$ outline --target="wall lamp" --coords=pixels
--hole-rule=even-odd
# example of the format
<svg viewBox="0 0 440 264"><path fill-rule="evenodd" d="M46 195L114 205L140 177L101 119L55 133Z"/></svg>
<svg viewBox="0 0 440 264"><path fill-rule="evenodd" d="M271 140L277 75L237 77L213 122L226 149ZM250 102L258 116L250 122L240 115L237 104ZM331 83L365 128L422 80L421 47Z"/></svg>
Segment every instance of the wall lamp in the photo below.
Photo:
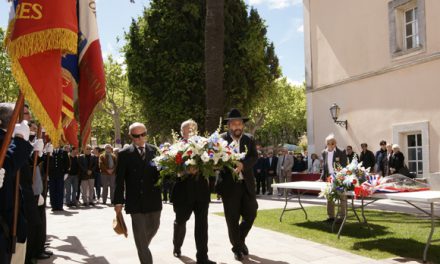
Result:
<svg viewBox="0 0 440 264"><path fill-rule="evenodd" d="M340 112L340 107L335 103L329 108L333 121L340 126L345 128L347 130L348 125L348 121L347 120L341 121L343 120L337 120L339 116Z"/></svg>

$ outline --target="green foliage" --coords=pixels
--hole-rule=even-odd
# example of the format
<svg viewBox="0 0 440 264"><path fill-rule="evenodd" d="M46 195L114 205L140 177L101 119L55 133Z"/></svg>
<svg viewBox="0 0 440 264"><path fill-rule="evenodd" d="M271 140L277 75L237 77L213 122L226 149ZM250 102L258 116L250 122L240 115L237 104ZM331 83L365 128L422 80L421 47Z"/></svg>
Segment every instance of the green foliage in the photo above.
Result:
<svg viewBox="0 0 440 264"><path fill-rule="evenodd" d="M19 89L18 86L13 77L11 69L11 63L5 49L3 45L6 32L0 27L0 102L15 102L17 98Z"/></svg>
<svg viewBox="0 0 440 264"><path fill-rule="evenodd" d="M149 9L145 10L143 16L132 22L129 32L126 34L127 44L125 48L128 76L130 88L141 102L149 127L153 134L168 135L170 130L178 128L181 122L192 117L201 127L202 132L206 112L204 70L204 45L205 1L199 0L182 1L176 0L153 0ZM225 114L231 107L237 107L245 114L249 112L254 104L261 89L267 86L279 76L278 62L272 45L266 39L266 27L255 9L251 9L248 14L244 1L225 0L225 20L224 83L225 101L224 110Z"/></svg>
<svg viewBox="0 0 440 264"><path fill-rule="evenodd" d="M255 132L255 136L260 143L265 146L283 144L283 143L296 144L299 137L305 133L306 129L306 108L305 89L304 85L300 86L293 86L284 78L275 81L273 85L268 86L260 95L260 99L252 110L250 115L251 119L250 123L251 133Z"/></svg>
<svg viewBox="0 0 440 264"><path fill-rule="evenodd" d="M145 120L140 112L138 108L139 104L133 97L131 92L128 87L127 75L124 69L124 65L114 60L112 56L109 56L106 60L104 64L106 79L106 99L102 105L102 108L96 112L92 125L92 135L97 138L98 145L99 144L113 143L116 139L120 137L122 141L122 144L130 142L129 141L127 133L129 125L134 122L145 122Z"/></svg>

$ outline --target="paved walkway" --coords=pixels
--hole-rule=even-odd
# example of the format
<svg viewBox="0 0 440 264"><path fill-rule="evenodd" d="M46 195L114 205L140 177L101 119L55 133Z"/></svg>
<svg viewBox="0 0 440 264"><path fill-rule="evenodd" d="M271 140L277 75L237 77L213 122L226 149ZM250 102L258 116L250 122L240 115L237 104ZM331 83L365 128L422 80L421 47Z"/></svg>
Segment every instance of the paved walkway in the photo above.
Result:
<svg viewBox="0 0 440 264"><path fill-rule="evenodd" d="M132 264L139 263L131 229L130 217L125 215L125 219L129 230L128 238L116 235L112 230L113 208L99 204L96 208L78 209L70 209L62 213L52 213L48 208L48 231L51 249L56 253L51 259L40 263L55 263ZM249 234L247 242L250 252L249 256L243 263L285 264L290 263L300 264L305 263L319 264L340 263L349 264L366 263L419 263L414 261L398 259L394 260L377 261L327 246L306 240L259 228L254 227ZM194 222L192 217L188 222L186 238L182 249L183 258L179 259L172 257L172 240L174 213L170 204L165 204L161 217L161 226L150 247L154 258L155 263L195 263ZM226 224L224 218L213 214L213 212L223 212L222 203L215 202L210 205L209 224L209 258L219 263L240 263L234 260L227 234ZM277 197L270 199L263 197L259 201L260 209L280 208L284 205L283 200ZM413 212L410 208L399 203L379 201L374 207L390 210ZM324 204L324 200L313 197L308 197L303 200L307 205ZM293 200L289 206L297 206Z"/></svg>

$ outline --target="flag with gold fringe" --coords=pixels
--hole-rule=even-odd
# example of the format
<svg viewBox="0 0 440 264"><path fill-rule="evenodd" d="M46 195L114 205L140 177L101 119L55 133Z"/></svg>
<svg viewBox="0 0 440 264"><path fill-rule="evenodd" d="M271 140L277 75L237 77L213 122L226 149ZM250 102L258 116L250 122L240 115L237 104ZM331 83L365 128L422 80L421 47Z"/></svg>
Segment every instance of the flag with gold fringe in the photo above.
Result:
<svg viewBox="0 0 440 264"><path fill-rule="evenodd" d="M12 72L21 90L35 115L50 136L54 145L58 144L63 133L62 124L63 94L61 62L62 55L68 53L73 54L77 52L78 41L77 2L73 0L54 1L48 0L15 0L13 4L5 44L12 63Z"/></svg>

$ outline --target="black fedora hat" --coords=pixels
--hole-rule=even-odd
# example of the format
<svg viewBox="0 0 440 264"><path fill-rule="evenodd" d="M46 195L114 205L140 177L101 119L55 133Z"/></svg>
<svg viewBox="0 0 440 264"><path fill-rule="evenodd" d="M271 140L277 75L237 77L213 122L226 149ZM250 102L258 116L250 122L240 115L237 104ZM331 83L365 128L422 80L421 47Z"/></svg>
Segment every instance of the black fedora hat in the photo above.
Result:
<svg viewBox="0 0 440 264"><path fill-rule="evenodd" d="M246 122L250 119L246 117L242 117L242 116L238 109L233 108L233 109L229 110L231 111L227 114L227 116L224 120L225 125L228 121L235 120L243 120L241 121Z"/></svg>

